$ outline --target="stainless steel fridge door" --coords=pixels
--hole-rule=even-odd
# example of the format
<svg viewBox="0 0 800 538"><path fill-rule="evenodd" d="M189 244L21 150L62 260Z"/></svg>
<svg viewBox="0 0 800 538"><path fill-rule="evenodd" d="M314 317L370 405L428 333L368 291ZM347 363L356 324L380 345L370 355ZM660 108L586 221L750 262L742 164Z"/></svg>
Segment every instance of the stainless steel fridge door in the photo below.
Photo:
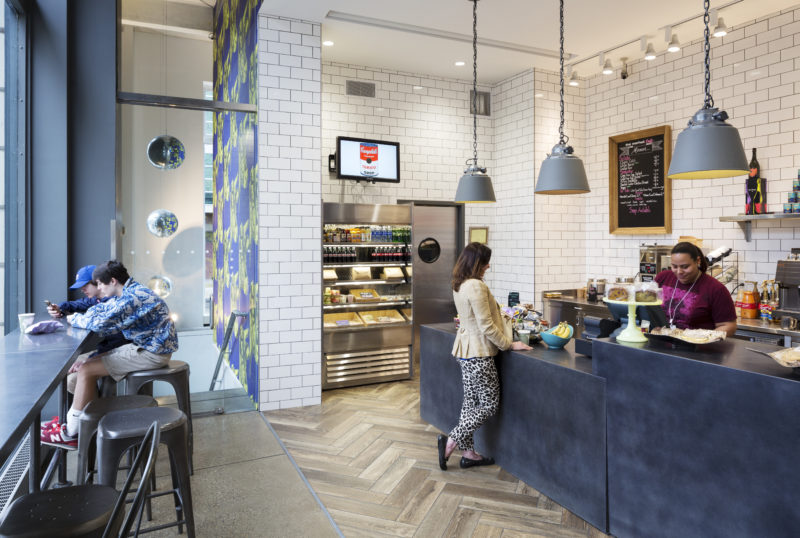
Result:
<svg viewBox="0 0 800 538"><path fill-rule="evenodd" d="M457 314L453 299L451 284L451 274L457 258L463 248L464 225L463 220L463 205L431 205L414 203L412 207L412 216L413 270L412 287L414 300L412 313L414 334L414 360L419 361L419 326L425 324L452 321Z"/></svg>

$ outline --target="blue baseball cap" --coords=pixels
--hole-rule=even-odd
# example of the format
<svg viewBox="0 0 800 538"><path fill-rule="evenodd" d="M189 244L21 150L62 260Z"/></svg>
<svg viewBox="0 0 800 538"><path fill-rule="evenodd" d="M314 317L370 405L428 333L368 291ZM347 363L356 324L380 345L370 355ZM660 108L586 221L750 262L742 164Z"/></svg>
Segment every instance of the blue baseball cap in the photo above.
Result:
<svg viewBox="0 0 800 538"><path fill-rule="evenodd" d="M76 275L76 280L74 284L70 286L70 289L79 289L88 283L92 281L92 275L97 265L87 265L79 269Z"/></svg>

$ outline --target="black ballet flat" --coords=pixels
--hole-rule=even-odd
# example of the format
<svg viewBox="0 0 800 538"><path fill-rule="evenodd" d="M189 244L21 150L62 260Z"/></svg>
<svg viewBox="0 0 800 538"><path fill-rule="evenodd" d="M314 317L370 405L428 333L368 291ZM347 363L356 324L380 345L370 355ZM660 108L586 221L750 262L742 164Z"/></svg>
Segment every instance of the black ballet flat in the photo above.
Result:
<svg viewBox="0 0 800 538"><path fill-rule="evenodd" d="M463 456L460 461L460 468L468 468L476 466L482 466L493 465L496 461L490 457L483 457L478 460L470 459Z"/></svg>
<svg viewBox="0 0 800 538"><path fill-rule="evenodd" d="M447 459L445 455L446 451L447 437L441 434L437 438L438 447L439 465L441 470L447 470Z"/></svg>

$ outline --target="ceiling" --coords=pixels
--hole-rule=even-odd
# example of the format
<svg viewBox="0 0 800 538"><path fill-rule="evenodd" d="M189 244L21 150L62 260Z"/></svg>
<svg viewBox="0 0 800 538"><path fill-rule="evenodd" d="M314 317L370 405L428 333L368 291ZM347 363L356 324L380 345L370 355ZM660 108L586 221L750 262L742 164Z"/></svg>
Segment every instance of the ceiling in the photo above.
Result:
<svg viewBox="0 0 800 538"><path fill-rule="evenodd" d="M472 75L472 0L263 0L261 13L322 23L322 39L333 41L335 45L321 48L323 60L471 81ZM657 54L666 54L665 27L671 25L683 44L702 37L703 1L696 0L565 0L565 52L579 77L590 76L600 72L599 52L604 54L619 69L621 56L636 60L643 57L640 40L643 36L653 43ZM478 82L493 84L532 67L558 70L558 0L479 0L478 5ZM799 0L727 0L712 3L729 28L797 5ZM453 65L458 59L467 63L462 68ZM721 41L715 37L712 41L712 58L714 44Z"/></svg>

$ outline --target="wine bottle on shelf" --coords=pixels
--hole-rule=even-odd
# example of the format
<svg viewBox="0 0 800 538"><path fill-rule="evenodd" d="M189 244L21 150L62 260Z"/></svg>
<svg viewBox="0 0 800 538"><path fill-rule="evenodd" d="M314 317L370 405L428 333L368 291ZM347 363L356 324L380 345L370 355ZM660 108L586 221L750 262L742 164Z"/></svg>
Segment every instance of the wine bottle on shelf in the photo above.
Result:
<svg viewBox="0 0 800 538"><path fill-rule="evenodd" d="M752 157L749 165L750 171L746 183L746 214L763 214L767 212L766 187L766 179L761 176L760 164L757 158L757 148L752 148Z"/></svg>
<svg viewBox="0 0 800 538"><path fill-rule="evenodd" d="M760 165L757 159L756 152L757 154L757 148L752 148L752 157L749 166L750 170L749 177L754 178L760 177Z"/></svg>

